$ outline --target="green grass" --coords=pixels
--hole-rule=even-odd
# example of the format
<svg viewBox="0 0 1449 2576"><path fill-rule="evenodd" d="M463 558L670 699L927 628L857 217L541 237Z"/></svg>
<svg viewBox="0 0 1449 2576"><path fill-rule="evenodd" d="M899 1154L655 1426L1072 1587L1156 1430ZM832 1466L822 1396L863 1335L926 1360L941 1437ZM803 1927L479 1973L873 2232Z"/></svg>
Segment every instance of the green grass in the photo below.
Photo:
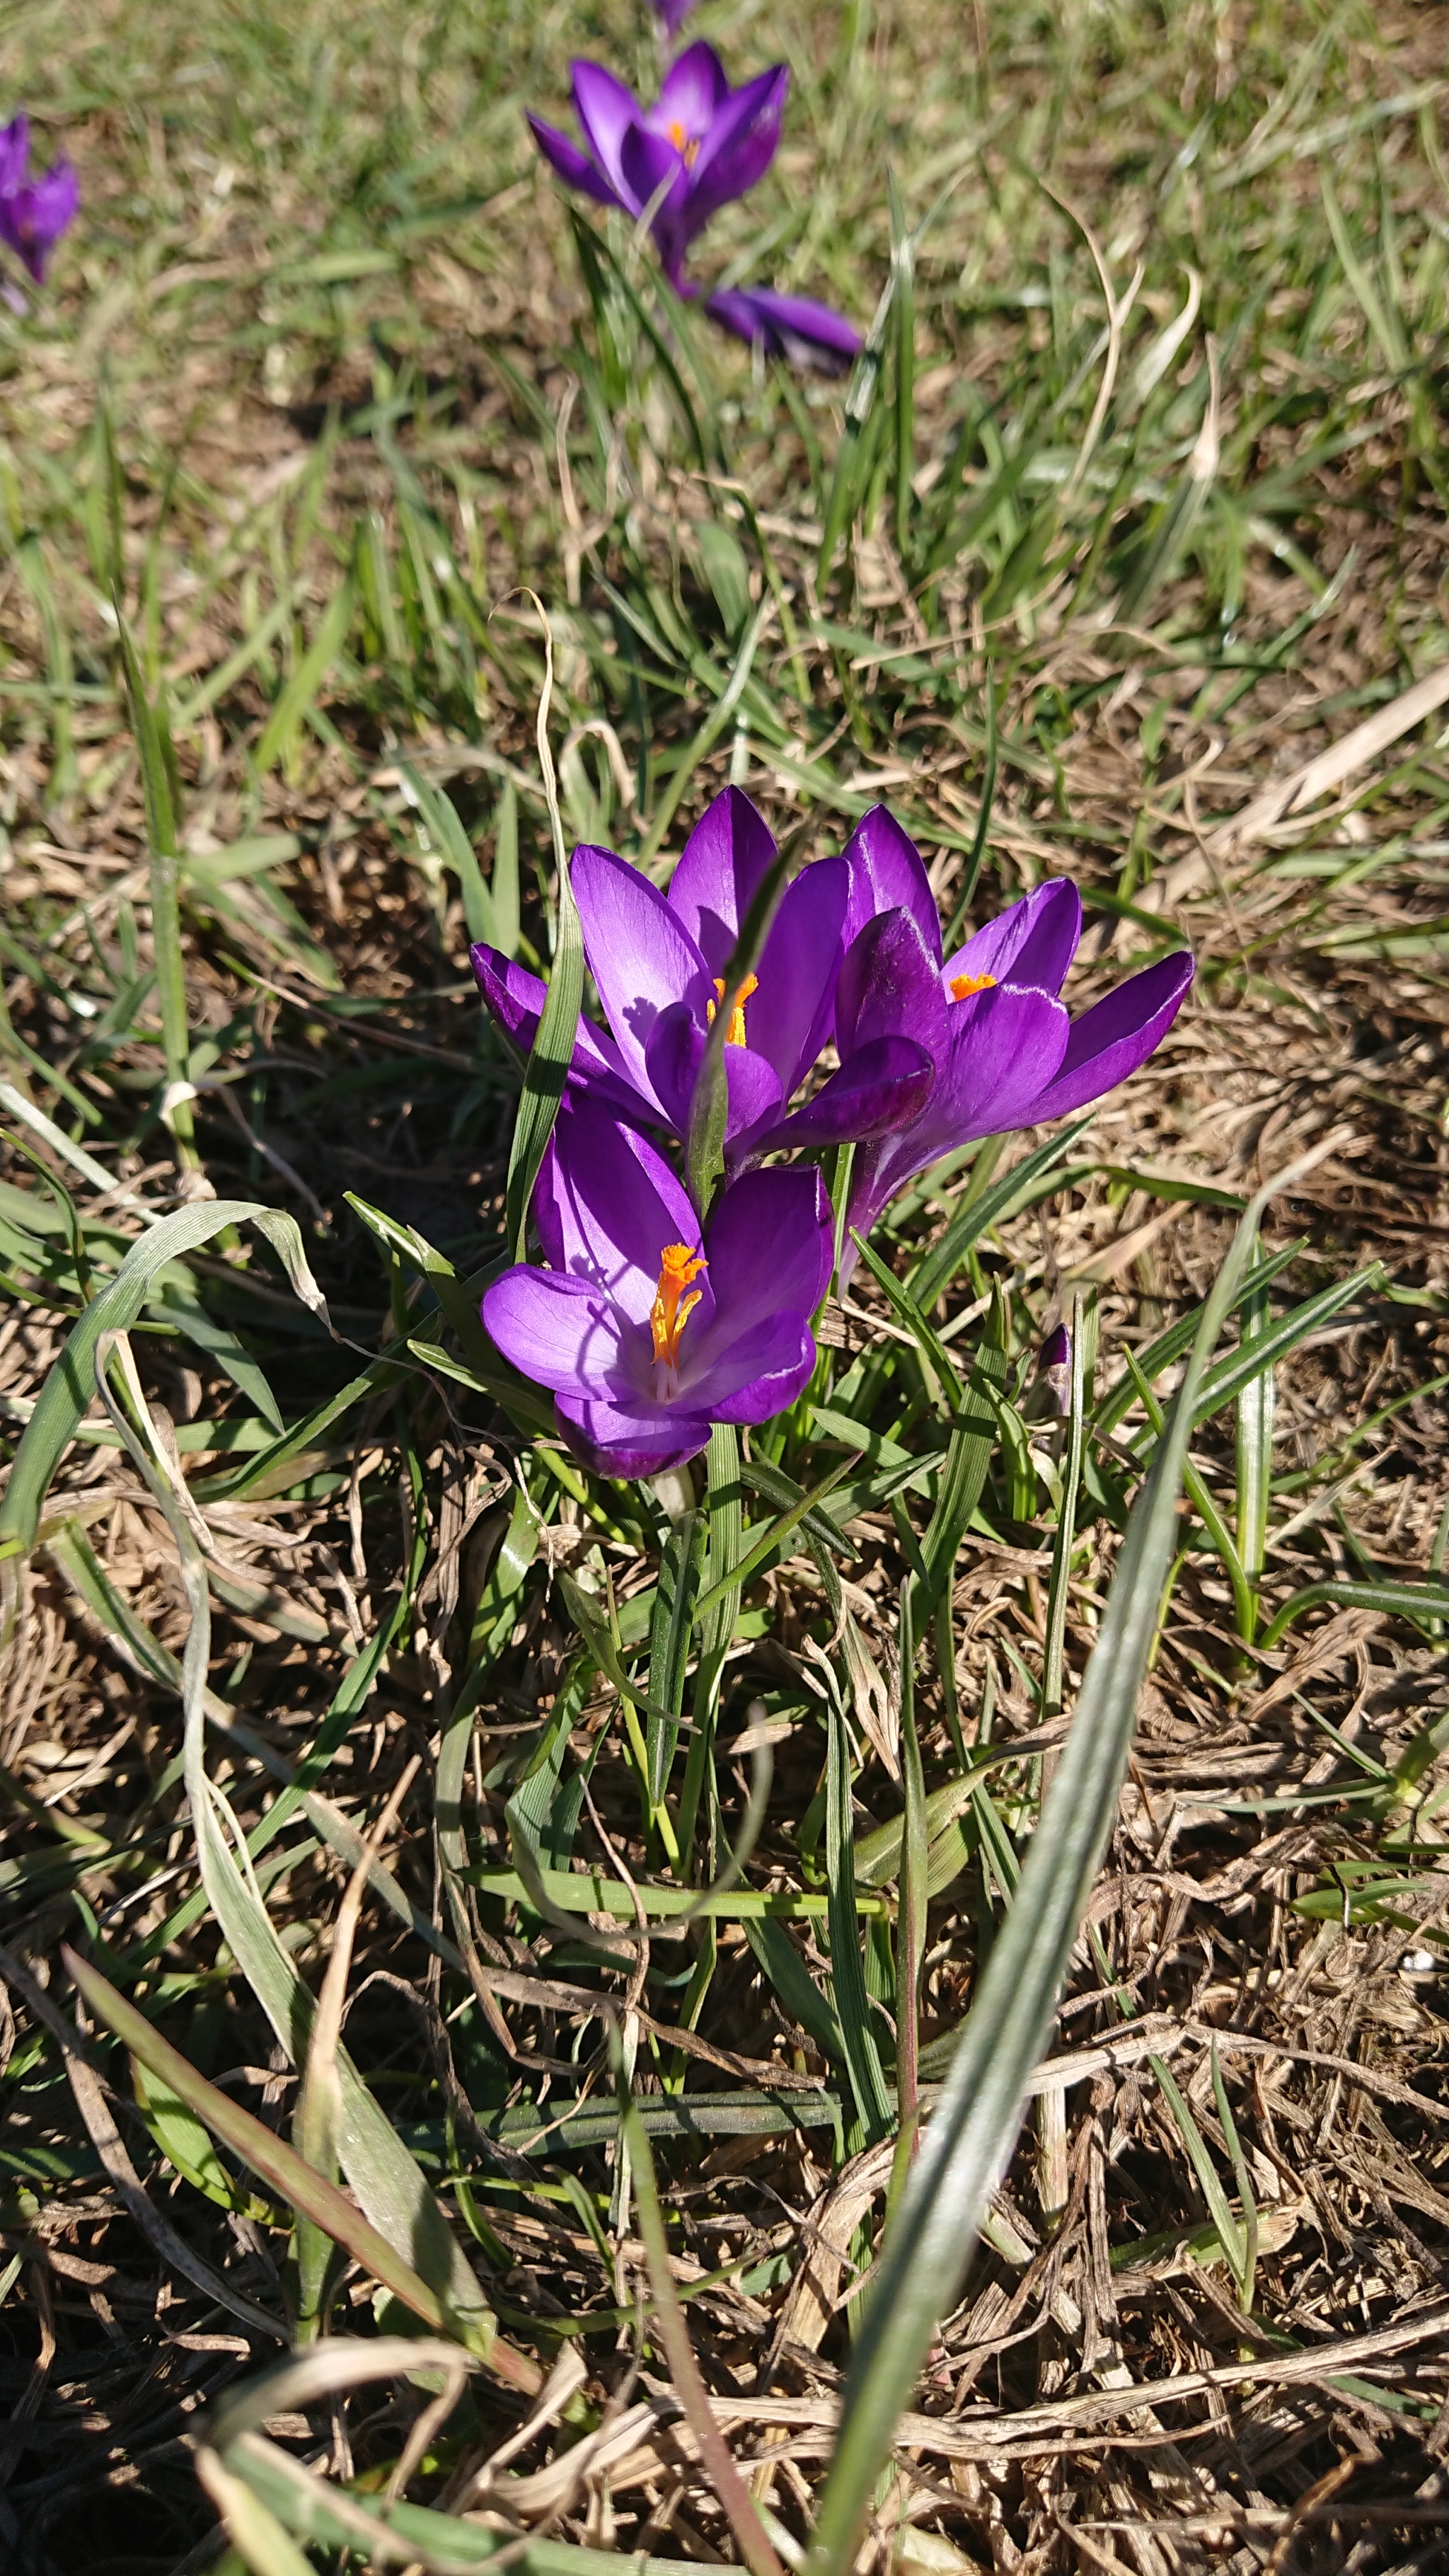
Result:
<svg viewBox="0 0 1449 2576"><path fill-rule="evenodd" d="M10 21L6 91L81 168L86 210L28 316L0 311L1 1274L3 1970L16 2019L0 2159L0 2371L19 2420L0 2525L25 2568L336 2565L392 2513L394 2563L480 2564L506 2534L536 2576L594 2576L592 2551L847 2568L867 2508L898 2563L1059 2563L1207 2519L1280 2568L1414 2565L1440 2407L1445 1539L1444 999L1449 941L1444 713L1380 743L1321 809L1234 848L1223 823L1445 662L1446 79L1430 9L699 10L734 73L789 59L792 103L775 171L709 229L705 273L822 295L875 330L848 385L762 368L664 290L625 226L568 205L536 165L520 109L563 113L571 52L654 79L644 11L160 6ZM895 1202L795 1408L666 1494L586 1476L480 1333L479 1289L518 1234L551 1094L488 1030L465 961L477 935L551 970L564 1023L578 963L558 849L598 839L664 875L726 777L820 853L883 794L926 850L948 923L1069 872L1088 910L1074 994L1189 940L1196 996L1155 1065L1078 1126L952 1159ZM600 2452L633 2359L681 2404L703 2459L642 2426L643 2470ZM1034 1353L1076 1311L1080 1380L1064 1433L1033 1418ZM91 2078L66 2079L66 1944L85 1956ZM360 1868L343 2056L323 1971ZM552 2413L487 2489L471 2483L570 2354ZM1213 2370L1162 2399L1177 2451L1143 2449L1139 2388ZM263 2317L299 2348L255 2401L222 2391L270 2353ZM1289 1165L1254 1268L1242 1212ZM154 2025L137 2103L113 2029ZM363 1848L413 1754L421 1763L380 1852ZM1039 2112L994 2195L1029 2080ZM410 2383L401 2332L442 2336Z"/></svg>

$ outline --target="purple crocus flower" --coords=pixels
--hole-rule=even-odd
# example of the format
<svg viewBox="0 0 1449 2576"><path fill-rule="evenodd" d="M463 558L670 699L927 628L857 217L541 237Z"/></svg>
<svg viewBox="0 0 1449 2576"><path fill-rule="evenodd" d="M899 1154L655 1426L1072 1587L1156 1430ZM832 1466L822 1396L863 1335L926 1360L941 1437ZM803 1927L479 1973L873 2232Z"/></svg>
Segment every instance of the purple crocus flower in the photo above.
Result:
<svg viewBox="0 0 1449 2576"><path fill-rule="evenodd" d="M694 5L694 0L652 0L666 36L673 39Z"/></svg>
<svg viewBox="0 0 1449 2576"><path fill-rule="evenodd" d="M860 1046L905 1030L933 1057L937 1079L911 1122L864 1144L855 1159L846 1224L865 1236L893 1195L939 1157L976 1139L1046 1122L1096 1101L1145 1062L1171 1026L1193 979L1193 959L1182 950L1141 971L1072 1022L1058 996L1081 935L1081 903L1070 880L1048 880L974 935L946 961L935 903L920 856L896 820L881 806L865 817L844 852L853 874L847 932L862 922L848 949L836 989L835 1037L843 1059ZM849 1246L841 1262L842 1285L855 1265Z"/></svg>
<svg viewBox="0 0 1449 2576"><path fill-rule="evenodd" d="M573 101L587 151L532 113L528 120L541 151L566 183L638 220L652 204L651 225L666 273L678 288L685 254L711 215L726 203L743 196L768 169L778 145L790 73L779 64L732 91L714 49L702 41L687 48L666 74L657 105L646 109L605 67L580 60L572 64Z"/></svg>
<svg viewBox="0 0 1449 2576"><path fill-rule="evenodd" d="M59 160L45 173L32 179L29 172L29 121L23 111L0 131L0 238L18 255L36 283L42 282L53 246L75 217L79 204L79 188L76 174L68 159Z"/></svg>
<svg viewBox="0 0 1449 2576"><path fill-rule="evenodd" d="M1067 1326L1060 1322L1038 1350L1032 1387L1029 1391L1025 1410L1031 1418L1069 1412L1072 1374L1072 1340Z"/></svg>
<svg viewBox="0 0 1449 2576"><path fill-rule="evenodd" d="M633 1123L685 1132L710 1025L719 1009L728 1008L724 1058L727 1088L726 1157L732 1166L776 1147L825 1145L868 1137L915 1115L935 1079L933 1059L908 1029L869 1029L842 1057L840 1069L792 1116L788 1101L814 1065L829 1035L853 882L848 858L821 860L803 868L782 897L754 974L726 997L727 972L749 904L777 852L773 837L748 796L731 786L713 801L685 846L666 896L642 872L605 849L585 844L574 852L571 873L587 957L611 1036L581 1019L571 1078ZM496 1018L520 1046L531 1047L543 1002L543 983L484 945L471 951L481 989Z"/></svg>
<svg viewBox="0 0 1449 2576"><path fill-rule="evenodd" d="M727 330L763 348L765 354L829 376L845 374L863 346L862 336L852 325L821 303L760 288L733 288L710 295L705 309Z"/></svg>
<svg viewBox="0 0 1449 2576"><path fill-rule="evenodd" d="M535 1194L534 1211L548 1269L518 1264L489 1289L482 1302L482 1322L500 1351L531 1380L554 1391L561 1433L585 1464L602 1475L642 1478L682 1464L705 1448L712 1422L759 1423L774 1416L804 1388L816 1360L809 1320L829 1280L832 1257L832 1211L818 1170L808 1165L748 1174L726 1189L704 1235L683 1186L647 1141L585 1097L561 1109Z"/></svg>

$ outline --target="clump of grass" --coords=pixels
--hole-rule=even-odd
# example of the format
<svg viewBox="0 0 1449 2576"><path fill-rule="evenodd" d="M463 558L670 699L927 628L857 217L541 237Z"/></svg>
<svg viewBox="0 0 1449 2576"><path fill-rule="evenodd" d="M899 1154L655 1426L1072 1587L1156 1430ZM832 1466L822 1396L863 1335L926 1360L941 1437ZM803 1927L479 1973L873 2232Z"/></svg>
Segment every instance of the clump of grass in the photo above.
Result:
<svg viewBox="0 0 1449 2576"><path fill-rule="evenodd" d="M791 21L792 117L777 172L710 235L721 269L824 294L879 330L848 387L798 381L707 338L620 231L567 212L530 164L519 103L555 101L581 44L644 74L641 26L505 13L179 11L19 27L10 76L80 163L89 212L44 301L3 333L5 984L0 1019L3 1516L4 2440L0 2524L22 2567L479 2563L503 2549L546 2576L590 2576L595 2552L926 2567L1232 2549L1244 2567L1414 2566L1438 2515L1444 1556L1443 761L1432 679L1443 664L1443 83L1425 12L1065 15ZM978 919L1050 871L1072 874L1088 907L1087 982L1191 939L1198 999L1151 1071L1080 1124L940 1167L895 1203L795 1409L667 1497L585 1476L481 1337L478 1293L519 1232L518 1076L472 996L468 936L549 969L570 951L537 714L550 659L559 829L658 866L726 776L825 849L884 794L929 852L944 919ZM1036 1351L1071 1317L1075 1388L1064 1425L1029 1401ZM768 31L712 8L702 27L752 68Z"/></svg>

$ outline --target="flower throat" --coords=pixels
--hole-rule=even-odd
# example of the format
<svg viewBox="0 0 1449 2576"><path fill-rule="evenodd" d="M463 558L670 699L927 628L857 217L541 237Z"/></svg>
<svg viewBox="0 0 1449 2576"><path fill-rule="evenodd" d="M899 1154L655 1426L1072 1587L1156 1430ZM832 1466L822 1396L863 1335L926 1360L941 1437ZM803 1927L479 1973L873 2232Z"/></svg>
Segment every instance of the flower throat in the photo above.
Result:
<svg viewBox="0 0 1449 2576"><path fill-rule="evenodd" d="M663 1248L655 1294L649 1315L658 1392L662 1399L676 1394L680 1339L688 1319L701 1300L702 1292L690 1284L708 1267L704 1257L680 1242Z"/></svg>
<svg viewBox="0 0 1449 2576"><path fill-rule="evenodd" d="M744 1013L745 1005L758 989L758 978L748 973L736 990L730 1008L725 1037L725 1044L742 1047L747 1044ZM725 983L723 978L714 978L713 982L717 1001L706 1004L707 1024L713 1026L718 1008L725 1004Z"/></svg>

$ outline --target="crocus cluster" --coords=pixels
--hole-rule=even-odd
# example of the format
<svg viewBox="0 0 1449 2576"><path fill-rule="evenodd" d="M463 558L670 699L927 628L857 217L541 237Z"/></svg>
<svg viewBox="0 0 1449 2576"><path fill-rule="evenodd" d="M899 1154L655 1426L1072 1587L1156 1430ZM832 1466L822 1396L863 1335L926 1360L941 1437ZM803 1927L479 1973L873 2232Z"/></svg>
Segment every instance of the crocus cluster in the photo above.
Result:
<svg viewBox="0 0 1449 2576"><path fill-rule="evenodd" d="M702 291L685 270L687 256L713 212L748 193L769 168L778 146L789 80L787 67L776 65L734 89L710 45L697 41L666 72L656 104L646 107L603 65L581 60L572 65L573 100L584 149L535 114L528 119L540 151L569 186L650 226L669 283L682 295L692 299ZM705 309L726 329L774 354L833 374L847 367L861 346L860 333L823 304L767 289L736 286L707 296ZM688 10L674 0L660 0L660 16L672 36Z"/></svg>
<svg viewBox="0 0 1449 2576"><path fill-rule="evenodd" d="M0 239L15 253L36 282L41 283L54 245L76 216L79 204L79 186L73 166L63 157L42 174L31 174L29 120L23 112L0 130Z"/></svg>
<svg viewBox="0 0 1449 2576"><path fill-rule="evenodd" d="M853 1146L840 1285L856 1266L852 1231L865 1238L895 1194L941 1157L975 1140L1048 1121L1096 1100L1142 1065L1171 1025L1193 979L1187 952L1166 955L1073 1020L1059 996L1081 936L1081 901L1069 880L1048 880L945 956L935 899L919 851L885 806L867 813L840 853L805 866L785 890L751 973L734 967L742 925L777 852L771 834L746 795L731 786L713 802L687 843L666 892L608 849L578 847L570 869L586 955L606 1025L582 1018L533 1212L547 1269L518 1265L485 1296L483 1321L500 1351L555 1395L562 1434L593 1467L617 1475L651 1474L698 1454L712 1421L759 1422L795 1398L814 1366L810 1318L830 1278L831 1214L817 1166L770 1157ZM711 1210L695 1210L666 1154L687 1137L711 1027L724 1014L724 1177ZM492 1014L521 1050L533 1045L545 993L541 981L482 944L471 955Z"/></svg>

